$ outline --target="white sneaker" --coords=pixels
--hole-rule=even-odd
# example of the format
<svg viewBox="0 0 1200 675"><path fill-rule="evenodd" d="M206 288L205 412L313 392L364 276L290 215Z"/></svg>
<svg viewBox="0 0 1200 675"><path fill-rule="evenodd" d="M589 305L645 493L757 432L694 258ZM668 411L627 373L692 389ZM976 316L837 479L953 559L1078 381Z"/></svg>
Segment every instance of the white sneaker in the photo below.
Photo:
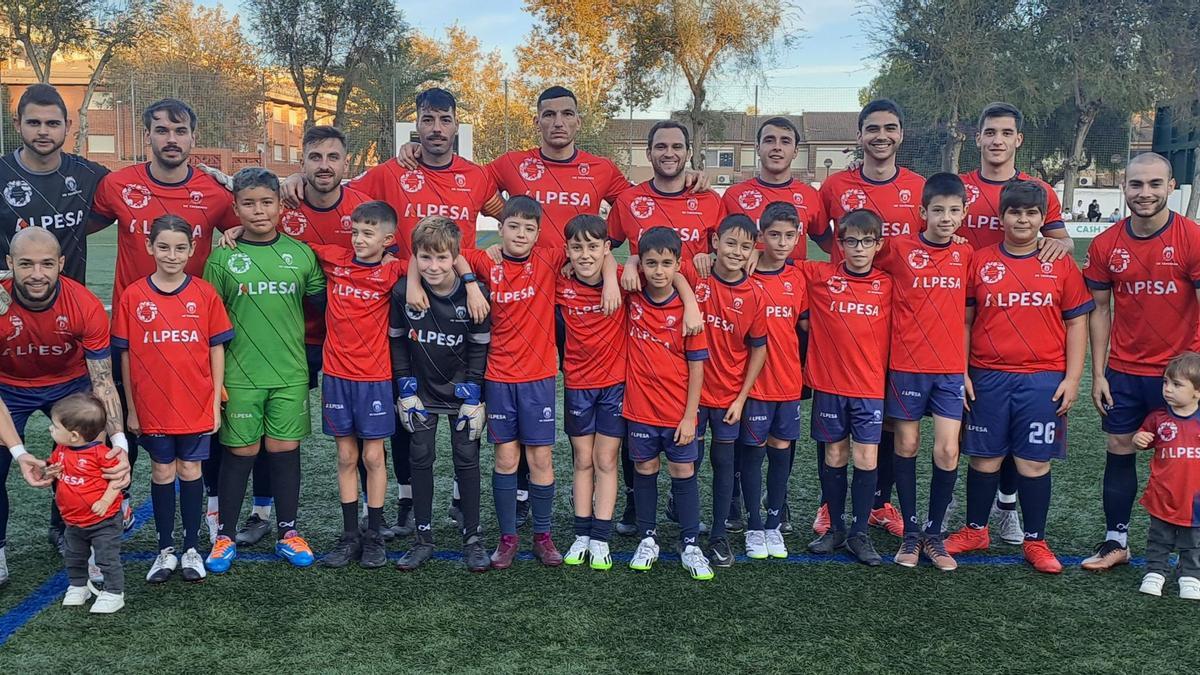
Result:
<svg viewBox="0 0 1200 675"><path fill-rule="evenodd" d="M206 577L206 570L203 558L194 548L190 548L183 554L180 565L182 575L185 581L192 582L203 581Z"/></svg>
<svg viewBox="0 0 1200 675"><path fill-rule="evenodd" d="M641 540L630 561L629 565L630 569L641 571L649 571L658 558L660 550L658 545L653 537L646 537Z"/></svg>
<svg viewBox="0 0 1200 675"><path fill-rule="evenodd" d="M109 614L114 613L124 607L124 594L116 594L105 591L100 593L90 610L90 613L97 614Z"/></svg>
<svg viewBox="0 0 1200 675"><path fill-rule="evenodd" d="M595 570L609 570L612 566L612 560L608 542L591 540L588 545L588 555L590 559L590 567Z"/></svg>
<svg viewBox="0 0 1200 675"><path fill-rule="evenodd" d="M83 606L86 602L92 598L93 594L87 586L70 586L67 591L62 602L63 607Z"/></svg>
<svg viewBox="0 0 1200 675"><path fill-rule="evenodd" d="M1000 509L994 502L990 517L998 522L997 530L1002 541L1011 545L1021 545L1024 541L1024 532L1018 509L1008 510Z"/></svg>
<svg viewBox="0 0 1200 675"><path fill-rule="evenodd" d="M1200 600L1200 579L1188 576L1178 578L1179 592L1180 599L1195 600Z"/></svg>
<svg viewBox="0 0 1200 675"><path fill-rule="evenodd" d="M714 573L709 561L704 555L701 549L695 545L687 545L681 554L681 561L682 565L690 574L693 579L700 580L709 580L714 578Z"/></svg>
<svg viewBox="0 0 1200 675"><path fill-rule="evenodd" d="M215 511L210 511L206 513L205 521L210 540L210 544L215 544L219 533L219 513Z"/></svg>
<svg viewBox="0 0 1200 675"><path fill-rule="evenodd" d="M2 586L8 582L9 578L9 574L6 557L6 546L0 546L0 586Z"/></svg>
<svg viewBox="0 0 1200 675"><path fill-rule="evenodd" d="M1139 592L1158 597L1161 597L1163 588L1165 581L1165 577L1158 573L1150 572L1144 576L1139 588ZM1181 585L1181 594L1182 592L1182 583Z"/></svg>
<svg viewBox="0 0 1200 675"><path fill-rule="evenodd" d="M766 545L768 553L772 558L781 559L787 559L788 553L781 530L777 529L770 529L765 531Z"/></svg>
<svg viewBox="0 0 1200 675"><path fill-rule="evenodd" d="M745 549L747 557L754 560L763 560L768 558L769 554L766 541L766 536L763 530L747 530L744 535L745 541Z"/></svg>
<svg viewBox="0 0 1200 675"><path fill-rule="evenodd" d="M104 581L103 573L102 572L95 562L95 554L94 549L92 549L88 559L88 576L91 583L95 585L102 585Z"/></svg>
<svg viewBox="0 0 1200 675"><path fill-rule="evenodd" d="M563 557L563 563L572 566L582 565L585 561L589 549L590 537L586 536L576 536L574 541L566 553Z"/></svg>
<svg viewBox="0 0 1200 675"><path fill-rule="evenodd" d="M149 571L146 578L147 582L152 583L162 583L167 581L173 572L177 569L179 562L178 558L175 556L173 547L168 547L161 550L155 561Z"/></svg>

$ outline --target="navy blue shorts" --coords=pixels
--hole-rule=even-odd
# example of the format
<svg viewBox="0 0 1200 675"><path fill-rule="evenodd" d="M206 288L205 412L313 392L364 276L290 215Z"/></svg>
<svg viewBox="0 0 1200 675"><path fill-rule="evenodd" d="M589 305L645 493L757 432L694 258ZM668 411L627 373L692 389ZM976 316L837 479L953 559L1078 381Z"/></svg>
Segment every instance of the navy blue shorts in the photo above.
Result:
<svg viewBox="0 0 1200 675"><path fill-rule="evenodd" d="M588 436L598 433L613 438L625 438L626 423L622 415L622 409L624 394L624 384L616 384L608 387L592 389L575 389L565 388L564 393L564 404L565 408L564 423L566 434L571 437Z"/></svg>
<svg viewBox="0 0 1200 675"><path fill-rule="evenodd" d="M355 436L361 439L370 440L388 438L394 433L396 417L393 412L392 381L365 382L348 380L325 374L322 383L322 429L325 434L333 436Z"/></svg>
<svg viewBox="0 0 1200 675"><path fill-rule="evenodd" d="M305 344L306 359L308 367L308 386L310 390L316 388L319 382L319 378L323 367L323 347L320 345Z"/></svg>
<svg viewBox="0 0 1200 675"><path fill-rule="evenodd" d="M637 463L653 460L661 453L665 453L669 462L678 463L693 463L699 458L697 441L682 445L676 445L674 441L675 428L654 426L627 420L627 428L629 451L631 460Z"/></svg>
<svg viewBox="0 0 1200 675"><path fill-rule="evenodd" d="M1066 457L1066 418L1055 414L1059 405L1052 398L1064 375L1059 372L1044 372L1025 374L971 368L970 373L975 394L970 410L965 415L965 436L962 450L965 455L981 457L1001 457L1011 452L1015 457L1030 461L1043 462Z"/></svg>
<svg viewBox="0 0 1200 675"><path fill-rule="evenodd" d="M726 424L723 419L728 410L724 408L715 408L701 405L698 410L697 438L702 439L711 426L713 439L717 442L735 442L738 438L740 430L740 423Z"/></svg>
<svg viewBox="0 0 1200 675"><path fill-rule="evenodd" d="M506 383L485 381L484 387L488 421L488 436L493 445L517 441L527 446L553 446L555 442L556 377L549 377L538 381L517 383Z"/></svg>
<svg viewBox="0 0 1200 675"><path fill-rule="evenodd" d="M964 378L962 374L925 374L897 371L889 371L885 403L885 416L890 419L913 421L919 420L926 415L931 414L948 419L961 420L963 414Z"/></svg>
<svg viewBox="0 0 1200 675"><path fill-rule="evenodd" d="M61 384L39 387L19 387L0 385L0 398L8 409L14 423L18 435L24 436L25 428L29 417L35 412L40 410L48 417L54 404L73 393L91 391L90 378L86 375Z"/></svg>
<svg viewBox="0 0 1200 675"><path fill-rule="evenodd" d="M799 438L801 414L801 401L762 401L750 398L743 409L740 442L752 446L764 446L769 436L784 441L793 441Z"/></svg>
<svg viewBox="0 0 1200 675"><path fill-rule="evenodd" d="M146 449L155 463L164 464L171 464L177 460L192 462L207 460L210 455L210 448L212 433L208 434L185 434L181 435L145 434L139 435L139 444Z"/></svg>
<svg viewBox="0 0 1200 675"><path fill-rule="evenodd" d="M830 443L840 441L850 437L855 443L870 444L878 444L881 440L883 420L883 400L877 399L845 397L820 391L814 391L811 419L811 437L818 442Z"/></svg>
<svg viewBox="0 0 1200 675"><path fill-rule="evenodd" d="M1115 371L1110 368L1105 370L1105 376L1108 381L1113 403L1106 408L1107 415L1101 417L1103 431L1109 434L1119 435L1135 433L1139 429L1146 416L1154 410L1167 407L1162 395L1163 380L1161 376L1138 376Z"/></svg>

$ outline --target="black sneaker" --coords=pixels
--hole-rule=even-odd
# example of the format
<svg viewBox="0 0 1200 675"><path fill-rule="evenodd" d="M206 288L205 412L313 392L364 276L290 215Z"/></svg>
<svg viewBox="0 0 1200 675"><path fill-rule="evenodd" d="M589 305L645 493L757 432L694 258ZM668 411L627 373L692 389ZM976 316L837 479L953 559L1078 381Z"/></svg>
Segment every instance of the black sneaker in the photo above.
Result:
<svg viewBox="0 0 1200 675"><path fill-rule="evenodd" d="M491 560L490 555L483 543L481 537L477 535L472 537L464 544L463 551L463 559L469 571L476 573L488 571L491 567Z"/></svg>
<svg viewBox="0 0 1200 675"><path fill-rule="evenodd" d="M387 553L382 534L378 532L368 530L362 535L361 556L359 562L361 567L371 569L383 567L387 561Z"/></svg>
<svg viewBox="0 0 1200 675"><path fill-rule="evenodd" d="M235 543L239 546L252 546L260 542L271 530L271 524L259 517L259 516L252 513L237 531L235 537Z"/></svg>
<svg viewBox="0 0 1200 675"><path fill-rule="evenodd" d="M780 514L780 524L779 528L782 533L789 534L793 532L793 527L790 518L790 507L785 503Z"/></svg>
<svg viewBox="0 0 1200 675"><path fill-rule="evenodd" d="M516 527L519 529L524 527L529 522L530 512L530 499L518 500L516 504Z"/></svg>
<svg viewBox="0 0 1200 675"><path fill-rule="evenodd" d="M730 533L741 533L745 531L746 525L740 514L736 516L732 515L724 521L726 531Z"/></svg>
<svg viewBox="0 0 1200 675"><path fill-rule="evenodd" d="M381 532L385 538L390 539L404 538L412 536L415 530L415 519L412 512L412 499L399 499L398 505L397 519L394 526L385 527Z"/></svg>
<svg viewBox="0 0 1200 675"><path fill-rule="evenodd" d="M725 568L733 567L734 557L727 539L722 539L710 540L706 553L710 562L714 567Z"/></svg>
<svg viewBox="0 0 1200 675"><path fill-rule="evenodd" d="M461 509L459 500L453 500L449 508L447 513L449 520L453 522L457 529L460 530L463 528L463 515Z"/></svg>
<svg viewBox="0 0 1200 675"><path fill-rule="evenodd" d="M636 512L634 500L632 493L625 493L625 505L620 519L615 528L617 533L622 536L631 536L637 533L636 516Z"/></svg>
<svg viewBox="0 0 1200 675"><path fill-rule="evenodd" d="M665 518L669 521L678 524L679 520L673 495L668 497L665 513Z"/></svg>
<svg viewBox="0 0 1200 675"><path fill-rule="evenodd" d="M832 554L839 548L845 545L846 541L846 533L843 531L838 531L831 528L825 534L810 542L807 547L809 551L814 554Z"/></svg>
<svg viewBox="0 0 1200 675"><path fill-rule="evenodd" d="M51 547L57 551L60 556L65 555L65 539L64 530L51 525L48 530L48 542Z"/></svg>
<svg viewBox="0 0 1200 675"><path fill-rule="evenodd" d="M862 563L869 566L878 566L882 564L882 559L875 549L867 533L863 532L849 537L845 540L844 546L847 550L854 555L857 560Z"/></svg>
<svg viewBox="0 0 1200 675"><path fill-rule="evenodd" d="M435 550L432 539L428 533L419 532L414 539L412 544L408 550L397 562L395 566L397 570L406 571L412 571L417 569L431 558Z"/></svg>
<svg viewBox="0 0 1200 675"><path fill-rule="evenodd" d="M348 533L343 533L332 550L321 559L321 566L332 568L344 568L352 562L360 559L362 552L362 544L359 536Z"/></svg>

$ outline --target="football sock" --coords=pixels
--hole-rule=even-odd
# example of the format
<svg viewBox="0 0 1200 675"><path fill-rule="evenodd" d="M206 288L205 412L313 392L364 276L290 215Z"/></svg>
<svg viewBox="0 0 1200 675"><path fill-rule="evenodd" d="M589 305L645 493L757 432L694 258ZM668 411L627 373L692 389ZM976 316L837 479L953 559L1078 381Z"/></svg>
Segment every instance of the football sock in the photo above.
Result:
<svg viewBox="0 0 1200 675"><path fill-rule="evenodd" d="M916 457L903 457L899 455L893 455L893 462L895 487L904 521L904 530L906 534L920 532L917 511Z"/></svg>
<svg viewBox="0 0 1200 675"><path fill-rule="evenodd" d="M590 531L589 536L593 541L607 542L610 538L612 519L603 519L592 517L590 524Z"/></svg>
<svg viewBox="0 0 1200 675"><path fill-rule="evenodd" d="M851 486L852 498L852 522L849 534L853 535L866 532L871 508L876 491L876 484L879 471L875 469L869 470L862 469L855 467Z"/></svg>
<svg viewBox="0 0 1200 675"><path fill-rule="evenodd" d="M368 530L377 534L382 530L383 522L383 507L372 507L368 506L367 512Z"/></svg>
<svg viewBox="0 0 1200 675"><path fill-rule="evenodd" d="M217 508L215 501L219 494L219 485L222 459L226 451L223 445L218 442L217 435L213 434L210 446L210 451L208 459L203 460L201 465L203 480L209 500L208 510L214 512Z"/></svg>
<svg viewBox="0 0 1200 675"><path fill-rule="evenodd" d="M199 531L204 512L202 508L204 496L204 487L202 479L198 478L190 481L179 480L179 509L184 532L183 551L197 547Z"/></svg>
<svg viewBox="0 0 1200 675"><path fill-rule="evenodd" d="M729 515L735 479L734 457L735 453L733 442L721 442L713 441L710 445L710 457L712 465L713 486L712 505L713 522L710 531L710 540L725 539L726 535L725 522ZM677 509L682 507L677 501ZM681 525L683 520L681 514Z"/></svg>
<svg viewBox="0 0 1200 675"><path fill-rule="evenodd" d="M845 526L843 518L848 487L848 476L847 467L830 467L826 466L821 477L823 498L828 506L831 528L835 531L845 531Z"/></svg>
<svg viewBox="0 0 1200 675"><path fill-rule="evenodd" d="M515 473L505 474L494 471L492 477L493 495L499 528L502 535L516 535L516 505L517 477Z"/></svg>
<svg viewBox="0 0 1200 675"><path fill-rule="evenodd" d="M481 476L477 458L468 466L455 466L455 473L456 477L455 484L458 496L458 503L462 516L462 532L464 540L477 534L480 522Z"/></svg>
<svg viewBox="0 0 1200 675"><path fill-rule="evenodd" d="M219 492L221 496L219 504L220 535L233 538L240 514L242 503L244 501L248 480L254 464L254 457L237 455L226 449L225 456L220 463Z"/></svg>
<svg viewBox="0 0 1200 675"><path fill-rule="evenodd" d="M1026 541L1040 540L1045 538L1045 531L1051 495L1052 483L1051 475L1048 471L1044 476L1033 478L1019 475L1019 494Z"/></svg>
<svg viewBox="0 0 1200 675"><path fill-rule="evenodd" d="M529 467L526 450L526 447L522 444L520 447L520 451L517 475L518 500L523 501L529 500L530 486Z"/></svg>
<svg viewBox="0 0 1200 675"><path fill-rule="evenodd" d="M741 518L741 501L742 497L741 478L741 464L745 446L741 443L734 440L734 458L733 462L734 478L728 513L728 518L735 520Z"/></svg>
<svg viewBox="0 0 1200 675"><path fill-rule="evenodd" d="M1016 499L1019 475L1017 470L1014 456L1010 454L1004 458L1000 471L1000 480L996 497L996 506L1002 510L1013 510L1017 508Z"/></svg>
<svg viewBox="0 0 1200 675"><path fill-rule="evenodd" d="M817 442L817 453L816 451L817 470L816 474L820 491L818 495L818 504L823 504L827 503L827 498L824 490L825 486L824 476L823 475L827 467L825 466L826 444L822 442Z"/></svg>
<svg viewBox="0 0 1200 675"><path fill-rule="evenodd" d="M982 529L987 527L992 505L1001 476L1002 471L987 473L982 472L972 467L968 467L966 492L967 504L966 522L968 527L975 529Z"/></svg>
<svg viewBox="0 0 1200 675"><path fill-rule="evenodd" d="M1131 516L1133 502L1136 497L1138 486L1136 456L1132 454L1126 455L1107 453L1103 481L1103 505L1107 530L1106 539L1117 541L1123 546L1127 546L1128 526Z"/></svg>
<svg viewBox="0 0 1200 675"><path fill-rule="evenodd" d="M277 528L280 538L292 530L296 530L301 476L300 456L298 449L282 452L267 453L270 460L270 474L273 494L276 502L276 518Z"/></svg>
<svg viewBox="0 0 1200 675"><path fill-rule="evenodd" d="M643 538L654 536L656 532L657 504L658 497L657 474L646 475L635 472L633 487L638 531Z"/></svg>
<svg viewBox="0 0 1200 675"><path fill-rule="evenodd" d="M631 503L633 498L633 487L636 480L636 466L630 457L629 450L627 442L622 441L620 456L621 460L621 468L624 487L624 493L627 499L627 503Z"/></svg>
<svg viewBox="0 0 1200 675"><path fill-rule="evenodd" d="M423 526L430 526L432 522L432 517L434 490L434 482L432 461L428 466L418 466L412 469L410 475L411 482L409 499L411 504L415 525L419 528Z"/></svg>
<svg viewBox="0 0 1200 675"><path fill-rule="evenodd" d="M411 484L410 457L411 434L402 427L397 414L394 433L391 438L391 453L394 475L399 486L407 486Z"/></svg>
<svg viewBox="0 0 1200 675"><path fill-rule="evenodd" d="M926 534L940 535L947 508L953 496L958 473L957 468L949 470L944 470L934 465L932 469L928 516L925 529Z"/></svg>
<svg viewBox="0 0 1200 675"><path fill-rule="evenodd" d="M253 503L256 507L264 503L268 507L265 515L259 514L265 521L270 519L270 506L272 502L272 494L270 478L270 465L265 449L256 456L254 467L252 471L252 493L254 498ZM255 510L251 513L260 513Z"/></svg>
<svg viewBox="0 0 1200 675"><path fill-rule="evenodd" d="M549 533L551 529L555 490L555 481L545 485L529 482L533 533Z"/></svg>
<svg viewBox="0 0 1200 675"><path fill-rule="evenodd" d="M592 528L592 516L584 516L574 515L574 534L577 536L589 536Z"/></svg>
<svg viewBox="0 0 1200 675"><path fill-rule="evenodd" d="M173 529L175 521L175 510L176 506L175 483L173 482L163 484L152 483L151 495L153 511L158 540L158 549L162 549L174 546L174 538Z"/></svg>
<svg viewBox="0 0 1200 675"><path fill-rule="evenodd" d="M765 525L766 529L775 529L780 526L783 510L787 496L787 488L792 462L792 453L785 449L776 449L772 448L767 450L767 497L768 507Z"/></svg>
<svg viewBox="0 0 1200 675"><path fill-rule="evenodd" d="M683 546L696 545L699 534L699 508L700 496L697 477L694 473L690 478L672 478L671 490L674 497L680 524L680 539Z"/></svg>
<svg viewBox="0 0 1200 675"><path fill-rule="evenodd" d="M894 432L883 430L878 448L877 463L877 474L878 478L873 500L873 509L878 509L889 503L891 499L894 479L894 459L895 437Z"/></svg>
<svg viewBox="0 0 1200 675"><path fill-rule="evenodd" d="M341 502L341 510L343 521L343 533L359 536L359 528L357 512L358 512L358 501Z"/></svg>
<svg viewBox="0 0 1200 675"><path fill-rule="evenodd" d="M742 450L740 475L741 491L746 511L747 529L752 530L763 530L763 523L761 509L762 487L762 466L767 453L766 446L747 446Z"/></svg>

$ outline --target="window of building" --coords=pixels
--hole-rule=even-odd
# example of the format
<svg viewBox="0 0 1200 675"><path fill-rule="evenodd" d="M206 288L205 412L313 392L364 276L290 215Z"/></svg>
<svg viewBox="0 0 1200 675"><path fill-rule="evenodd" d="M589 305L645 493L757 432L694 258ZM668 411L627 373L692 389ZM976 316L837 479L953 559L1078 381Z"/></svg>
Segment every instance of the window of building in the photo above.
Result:
<svg viewBox="0 0 1200 675"><path fill-rule="evenodd" d="M93 153L104 154L115 154L116 150L115 135L109 135L89 134L87 140L87 146L89 154Z"/></svg>
<svg viewBox="0 0 1200 675"><path fill-rule="evenodd" d="M299 147L292 146L289 148L290 156L290 161L293 163L299 163L301 159Z"/></svg>
<svg viewBox="0 0 1200 675"><path fill-rule="evenodd" d="M273 157L275 161L284 161L284 146L279 144L275 144L273 152Z"/></svg>
<svg viewBox="0 0 1200 675"><path fill-rule="evenodd" d="M273 117L274 121L282 123L284 120L284 111L282 107L278 106L272 106Z"/></svg>
<svg viewBox="0 0 1200 675"><path fill-rule="evenodd" d="M288 124L292 126L297 126L297 113L295 109L288 109Z"/></svg>
<svg viewBox="0 0 1200 675"><path fill-rule="evenodd" d="M705 159L705 166L709 167L726 168L733 168L734 164L735 152L731 149L714 149L712 150L706 150L704 155Z"/></svg>

